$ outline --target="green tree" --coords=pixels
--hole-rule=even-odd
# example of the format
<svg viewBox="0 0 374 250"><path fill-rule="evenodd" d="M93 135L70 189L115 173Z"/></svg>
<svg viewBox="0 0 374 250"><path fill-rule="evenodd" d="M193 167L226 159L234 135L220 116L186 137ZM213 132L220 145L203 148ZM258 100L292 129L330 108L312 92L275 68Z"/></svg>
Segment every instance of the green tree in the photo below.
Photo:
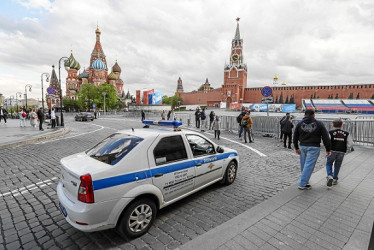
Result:
<svg viewBox="0 0 374 250"><path fill-rule="evenodd" d="M105 92L106 93L105 98L105 109L107 110L116 108L118 100L116 94L116 90L114 86L110 84L106 83L104 83L99 86L96 87L96 96L94 100L96 105L100 108L104 109L104 97L103 93Z"/></svg>
<svg viewBox="0 0 374 250"><path fill-rule="evenodd" d="M349 99L353 99L353 93L351 92L348 98Z"/></svg>
<svg viewBox="0 0 374 250"><path fill-rule="evenodd" d="M178 106L183 104L183 99L178 95L176 95L169 97L165 95L164 97L163 95L163 103L166 104L172 105L170 106L173 108L174 108Z"/></svg>
<svg viewBox="0 0 374 250"><path fill-rule="evenodd" d="M371 98L372 99L374 99L374 93Z"/></svg>
<svg viewBox="0 0 374 250"><path fill-rule="evenodd" d="M278 102L278 96L276 96L275 103L276 105Z"/></svg>
<svg viewBox="0 0 374 250"><path fill-rule="evenodd" d="M285 101L285 104L288 104L289 103L289 99L288 94Z"/></svg>
<svg viewBox="0 0 374 250"><path fill-rule="evenodd" d="M290 104L294 104L295 103L294 99L294 95L291 95L290 101L289 102Z"/></svg>
<svg viewBox="0 0 374 250"><path fill-rule="evenodd" d="M73 111L77 109L78 108L77 101L72 99L68 98L65 97L63 100L63 104L65 112L66 111Z"/></svg>
<svg viewBox="0 0 374 250"><path fill-rule="evenodd" d="M358 93L356 97L356 99L360 99L360 93Z"/></svg>
<svg viewBox="0 0 374 250"><path fill-rule="evenodd" d="M335 99L339 99L338 92L335 97Z"/></svg>
<svg viewBox="0 0 374 250"><path fill-rule="evenodd" d="M86 83L81 86L81 90L78 92L78 96L77 105L81 110L89 110L94 102L94 100L96 96L96 87L92 84L90 83Z"/></svg>
<svg viewBox="0 0 374 250"><path fill-rule="evenodd" d="M281 92L279 99L279 103L282 104L283 104L283 92Z"/></svg>

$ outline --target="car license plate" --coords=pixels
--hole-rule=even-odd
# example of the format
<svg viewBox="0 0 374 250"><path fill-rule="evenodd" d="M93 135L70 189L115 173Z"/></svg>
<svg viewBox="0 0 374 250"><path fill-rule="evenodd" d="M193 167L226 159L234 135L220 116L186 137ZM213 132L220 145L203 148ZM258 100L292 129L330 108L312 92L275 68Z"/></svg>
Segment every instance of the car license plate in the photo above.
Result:
<svg viewBox="0 0 374 250"><path fill-rule="evenodd" d="M67 212L63 205L60 203L59 204L60 209L64 216L65 218L67 216Z"/></svg>

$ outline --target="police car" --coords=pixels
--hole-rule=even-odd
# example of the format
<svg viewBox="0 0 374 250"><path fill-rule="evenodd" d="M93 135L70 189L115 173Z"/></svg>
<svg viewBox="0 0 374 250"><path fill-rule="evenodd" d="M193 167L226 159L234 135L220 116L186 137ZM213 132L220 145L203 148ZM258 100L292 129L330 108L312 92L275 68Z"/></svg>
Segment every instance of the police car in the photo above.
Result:
<svg viewBox="0 0 374 250"><path fill-rule="evenodd" d="M156 127L146 128L156 123L152 121L144 121L145 128L135 129L120 131L110 136L89 150L66 157L61 160L61 176L57 188L60 209L68 222L74 227L82 231L89 232L112 228L116 228L119 233L125 237L134 238L146 233L155 219L158 210L210 185L217 182L228 184L233 183L237 174L239 159L237 152L228 148L219 146L201 134L193 131L180 131L162 127ZM158 121L158 125L168 125L176 128L182 124L177 121Z"/></svg>

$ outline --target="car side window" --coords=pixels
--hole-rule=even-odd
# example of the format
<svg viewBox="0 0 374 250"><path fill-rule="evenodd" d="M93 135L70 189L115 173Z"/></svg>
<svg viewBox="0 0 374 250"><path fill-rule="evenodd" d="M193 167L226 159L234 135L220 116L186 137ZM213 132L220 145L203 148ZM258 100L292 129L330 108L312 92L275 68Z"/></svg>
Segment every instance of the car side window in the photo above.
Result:
<svg viewBox="0 0 374 250"><path fill-rule="evenodd" d="M204 138L200 136L196 135L186 135L186 137L188 141L194 156L195 157L197 157L201 155L211 154L215 154L216 153L214 147L215 146Z"/></svg>
<svg viewBox="0 0 374 250"><path fill-rule="evenodd" d="M154 150L154 156L156 165L162 165L171 162L179 161L182 160L187 159L187 154L185 146L182 138L179 134L175 136L171 136L163 138L160 140Z"/></svg>

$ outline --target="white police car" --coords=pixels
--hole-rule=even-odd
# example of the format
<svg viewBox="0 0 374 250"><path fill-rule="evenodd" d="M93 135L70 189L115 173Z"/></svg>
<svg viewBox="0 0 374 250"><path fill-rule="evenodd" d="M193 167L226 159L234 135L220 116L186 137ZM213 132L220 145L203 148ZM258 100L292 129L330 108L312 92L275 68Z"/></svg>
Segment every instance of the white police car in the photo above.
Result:
<svg viewBox="0 0 374 250"><path fill-rule="evenodd" d="M121 235L133 238L144 234L151 226L156 216L157 210L181 199L207 186L219 181L226 184L230 184L234 182L237 173L239 158L236 151L228 148L221 147L199 133L188 131L174 131L168 128L152 128L154 127L120 131L110 136L92 148L84 152L72 155L61 160L61 176L57 188L60 208L66 219L72 226L82 231L88 232L112 228L116 228ZM178 126L182 124L175 121L159 121L159 125L167 125ZM143 123L153 124L152 120Z"/></svg>

